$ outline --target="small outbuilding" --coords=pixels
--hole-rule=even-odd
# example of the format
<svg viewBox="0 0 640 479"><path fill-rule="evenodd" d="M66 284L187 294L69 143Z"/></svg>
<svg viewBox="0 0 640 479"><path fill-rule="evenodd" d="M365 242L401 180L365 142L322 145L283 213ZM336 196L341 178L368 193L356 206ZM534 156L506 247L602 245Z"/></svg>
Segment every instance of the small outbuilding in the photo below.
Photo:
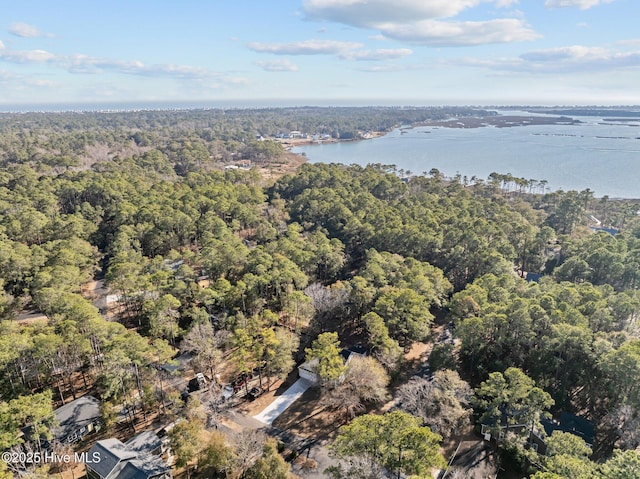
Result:
<svg viewBox="0 0 640 479"><path fill-rule="evenodd" d="M309 361L307 361L299 366L298 367L299 377L306 380L312 384L315 385L319 383L319 378L317 372L319 362L318 358L314 358Z"/></svg>
<svg viewBox="0 0 640 479"><path fill-rule="evenodd" d="M314 358L298 366L299 377L308 381L313 385L317 385L320 381L317 372L319 362L318 358ZM343 360L346 366L353 357L364 357L366 354L366 349L360 345L355 345L348 348L345 348L340 351L340 355Z"/></svg>

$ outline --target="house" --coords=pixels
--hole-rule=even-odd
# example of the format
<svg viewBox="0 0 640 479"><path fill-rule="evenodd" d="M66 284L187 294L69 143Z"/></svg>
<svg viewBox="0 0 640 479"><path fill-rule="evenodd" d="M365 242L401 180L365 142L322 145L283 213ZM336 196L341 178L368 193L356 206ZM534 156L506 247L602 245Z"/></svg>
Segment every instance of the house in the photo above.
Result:
<svg viewBox="0 0 640 479"><path fill-rule="evenodd" d="M299 376L315 385L319 384L320 380L317 374L317 370L319 361L318 358L314 358L302 364L298 367ZM353 357L362 357L366 355L366 348L360 345L356 345L343 349L339 352L346 366Z"/></svg>
<svg viewBox="0 0 640 479"><path fill-rule="evenodd" d="M54 414L59 425L53 429L54 441L66 444L71 444L81 440L83 437L92 432L100 429L101 422L100 401L94 397L86 395L70 402L55 410Z"/></svg>
<svg viewBox="0 0 640 479"><path fill-rule="evenodd" d="M543 276L544 275L540 273L526 272L524 277L527 282L539 282Z"/></svg>
<svg viewBox="0 0 640 479"><path fill-rule="evenodd" d="M503 441L507 432L521 433L529 428L529 424L512 424L512 425L504 423L500 425L483 423L481 426L481 434L486 442L492 440L492 431L497 428L499 431L496 440L499 441Z"/></svg>
<svg viewBox="0 0 640 479"><path fill-rule="evenodd" d="M604 232L609 234L613 236L617 235L619 232L619 230L615 228L595 227L591 227L591 230L597 233L598 232Z"/></svg>
<svg viewBox="0 0 640 479"><path fill-rule="evenodd" d="M87 456L92 461L86 460L85 465L87 479L114 479L118 476L128 462L135 459L137 455L133 450L129 450L122 442L114 438L99 441L91 447Z"/></svg>
<svg viewBox="0 0 640 479"><path fill-rule="evenodd" d="M295 130L289 132L288 137L289 139L304 138L306 137L306 134L304 134L300 131Z"/></svg>
<svg viewBox="0 0 640 479"><path fill-rule="evenodd" d="M166 265L167 269L175 273L184 263L184 261L180 259L178 260L172 261L168 259L164 259L164 264Z"/></svg>
<svg viewBox="0 0 640 479"><path fill-rule="evenodd" d="M340 353L346 365L354 357L362 357L366 356L367 350L364 346L357 344L359 345L354 345L347 348L343 348Z"/></svg>
<svg viewBox="0 0 640 479"><path fill-rule="evenodd" d="M129 449L138 453L139 454L150 454L160 456L164 451L164 446L160 437L152 431L143 431L126 442L125 444Z"/></svg>
<svg viewBox="0 0 640 479"><path fill-rule="evenodd" d="M594 423L584 418L563 411L560 415L559 420L542 420L541 422L545 430L545 433L549 436L555 431L567 432L575 435L583 439L588 446L591 447L595 436L595 427Z"/></svg>
<svg viewBox="0 0 640 479"><path fill-rule="evenodd" d="M162 452L162 442L156 434L150 431L145 431L135 436L126 443L114 438L99 441L89 450L85 464L87 479L172 479L171 467L158 455Z"/></svg>
<svg viewBox="0 0 640 479"><path fill-rule="evenodd" d="M591 421L566 412L562 412L559 420L548 420L544 419L540 421L544 429L544 433L535 429L529 433L528 441L531 448L543 456L547 453L547 449L546 438L551 435L554 431L559 431L573 434L583 439L589 448L592 446L595 434L595 426ZM529 431L530 425L526 424L522 424L508 425L504 424L499 427L500 431L496 440L501 441L505 438L505 434L510 431L519 434ZM492 426L487 424L482 424L481 433L486 441L490 441L492 437L491 432Z"/></svg>
<svg viewBox="0 0 640 479"><path fill-rule="evenodd" d="M510 425L504 424L499 426L499 432L495 440L502 443L505 439L508 432L522 436L528 434L527 442L533 450L542 454L546 454L546 445L544 441L544 437L536 430L530 431L530 424L516 424ZM491 441L492 435L491 431L495 428L495 425L483 424L481 426L481 433L485 441Z"/></svg>

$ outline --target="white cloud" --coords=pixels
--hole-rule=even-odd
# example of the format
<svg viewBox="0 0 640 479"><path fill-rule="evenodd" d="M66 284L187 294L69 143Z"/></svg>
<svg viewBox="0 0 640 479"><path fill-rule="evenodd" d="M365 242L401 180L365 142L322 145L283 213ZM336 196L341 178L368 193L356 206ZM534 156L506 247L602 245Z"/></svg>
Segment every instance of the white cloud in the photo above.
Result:
<svg viewBox="0 0 640 479"><path fill-rule="evenodd" d="M346 52L340 55L340 58L353 61L377 61L398 59L409 55L413 53L411 49L402 48L400 49L387 49L365 50L358 50Z"/></svg>
<svg viewBox="0 0 640 479"><path fill-rule="evenodd" d="M13 79L18 77L14 74L5 70L0 70L0 81L3 81Z"/></svg>
<svg viewBox="0 0 640 479"><path fill-rule="evenodd" d="M298 71L298 67L289 60L287 59L281 59L283 60L263 61L259 61L255 63L266 71L273 72L293 72Z"/></svg>
<svg viewBox="0 0 640 479"><path fill-rule="evenodd" d="M362 47L361 43L335 41L331 40L306 40L306 41L283 43L268 43L254 42L247 45L250 50L261 53L269 53L281 55L308 55L331 54L339 54L345 51Z"/></svg>
<svg viewBox="0 0 640 479"><path fill-rule="evenodd" d="M589 47L577 45L572 46L538 50L526 53L520 56L522 59L535 62L554 62L568 60L576 60L581 61L587 59L601 59L610 56L606 49L598 47Z"/></svg>
<svg viewBox="0 0 640 479"><path fill-rule="evenodd" d="M57 86L57 85L54 81L41 79L34 79L27 81L30 85L42 88L51 88Z"/></svg>
<svg viewBox="0 0 640 479"><path fill-rule="evenodd" d="M615 0L546 0L545 7L550 8L558 8L577 7L580 9L585 10L599 5L613 2Z"/></svg>
<svg viewBox="0 0 640 479"><path fill-rule="evenodd" d="M42 50L9 50L5 48L0 48L0 60L15 63L48 63L65 69L72 73L98 73L107 70L126 74L156 76L163 75L184 78L198 78L218 75L218 73L201 68L180 65L166 64L148 65L140 61L126 61L100 58L82 54L64 55L58 55Z"/></svg>
<svg viewBox="0 0 640 479"><path fill-rule="evenodd" d="M484 0L396 0L392 2L385 0L305 0L302 5L305 12L311 19L326 20L362 27L370 28L381 22L410 23L417 19L440 18L452 17L469 8L479 5Z"/></svg>
<svg viewBox="0 0 640 479"><path fill-rule="evenodd" d="M457 59L454 64L491 69L495 71L504 71L525 73L554 74L560 73L609 72L634 69L640 69L640 50L624 51L600 47L590 47L578 45L532 51L515 58L504 58L489 60L485 60L474 58Z"/></svg>
<svg viewBox="0 0 640 479"><path fill-rule="evenodd" d="M304 0L303 5L304 11L310 19L331 21L357 27L378 30L384 37L415 44L441 46L476 45L491 43L502 43L531 40L540 37L520 19L512 18L505 18L482 21L454 21L448 20L468 9L484 3L491 3L500 8L508 7L515 4L518 0L397 0L393 2L386 0Z"/></svg>
<svg viewBox="0 0 640 479"><path fill-rule="evenodd" d="M13 51L2 48L0 51L0 60L2 60L14 63L43 63L55 59L55 55L44 50L21 50Z"/></svg>
<svg viewBox="0 0 640 479"><path fill-rule="evenodd" d="M53 34L41 32L37 27L25 23L19 22L14 22L9 29L9 33L19 37L27 38L44 37L54 37Z"/></svg>
<svg viewBox="0 0 640 479"><path fill-rule="evenodd" d="M640 68L640 51L619 51L598 47L589 47L578 45L534 51L521 55L520 58L529 64L529 67L539 71L608 71L632 68Z"/></svg>
<svg viewBox="0 0 640 479"><path fill-rule="evenodd" d="M7 87L21 88L28 85L40 88L48 88L57 87L58 85L53 81L35 77L20 75L10 72L4 70L0 70L0 84Z"/></svg>
<svg viewBox="0 0 640 479"><path fill-rule="evenodd" d="M440 46L467 46L494 43L508 43L518 41L528 41L541 37L536 32L527 27L525 23L518 19L496 19L487 21L445 22L434 20L425 20L407 25L391 24L382 24L378 27L386 37L414 44Z"/></svg>
<svg viewBox="0 0 640 479"><path fill-rule="evenodd" d="M161 77L192 81L200 85L209 87L213 84L218 85L239 85L247 82L247 80L239 77L232 77L227 74L203 68L185 65L167 64L147 64L139 60L128 61L96 57L83 54L59 55L42 50L9 50L0 45L0 61L21 64L44 64L63 69L73 74L98 74L109 72L128 75L152 77Z"/></svg>
<svg viewBox="0 0 640 479"><path fill-rule="evenodd" d="M357 69L364 72L375 73L386 73L391 72L412 71L423 70L432 67L432 65L422 64L404 64L390 63L381 64L369 65L365 67L359 68Z"/></svg>
<svg viewBox="0 0 640 479"><path fill-rule="evenodd" d="M636 38L638 39L629 39L616 42L616 45L623 46L637 47L640 46L640 38Z"/></svg>
<svg viewBox="0 0 640 479"><path fill-rule="evenodd" d="M95 74L110 71L122 74L155 77L171 77L181 79L190 79L194 80L201 79L216 78L220 76L220 73L202 68L182 65L166 64L153 64L149 65L137 60L127 61L107 59L80 54L73 54L75 55L56 57L56 63L73 73Z"/></svg>
<svg viewBox="0 0 640 479"><path fill-rule="evenodd" d="M279 55L333 55L341 59L351 61L380 61L401 58L411 54L412 50L406 48L394 49L382 49L368 50L362 49L363 44L355 42L346 42L330 40L307 40L298 42L284 43L266 43L254 42L247 45L249 49L261 53L269 53ZM279 68L282 65L272 62L256 62L261 67ZM286 71L291 71L287 67L291 66L284 64ZM269 71L284 71L273 69Z"/></svg>
<svg viewBox="0 0 640 479"><path fill-rule="evenodd" d="M226 83L230 84L239 85L248 85L252 83L248 78L242 77L230 77L225 79Z"/></svg>

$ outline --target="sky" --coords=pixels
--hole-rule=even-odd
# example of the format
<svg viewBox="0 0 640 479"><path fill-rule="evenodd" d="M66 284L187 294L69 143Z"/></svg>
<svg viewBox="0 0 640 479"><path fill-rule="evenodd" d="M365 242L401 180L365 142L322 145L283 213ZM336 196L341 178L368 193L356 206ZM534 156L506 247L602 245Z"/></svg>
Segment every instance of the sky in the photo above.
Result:
<svg viewBox="0 0 640 479"><path fill-rule="evenodd" d="M161 102L192 103L219 102L228 105L557 105L640 105L640 0L125 0L5 0L0 11L0 105L84 104Z"/></svg>

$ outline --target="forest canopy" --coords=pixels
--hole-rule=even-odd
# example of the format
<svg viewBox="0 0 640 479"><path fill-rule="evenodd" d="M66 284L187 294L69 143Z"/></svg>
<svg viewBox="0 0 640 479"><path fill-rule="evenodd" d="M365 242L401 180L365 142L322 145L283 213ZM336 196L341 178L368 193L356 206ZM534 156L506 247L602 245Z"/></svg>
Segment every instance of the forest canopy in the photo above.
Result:
<svg viewBox="0 0 640 479"><path fill-rule="evenodd" d="M530 182L500 173L471 185L438 174L403 175L390 165L303 164L295 172L272 179L263 174L272 164L282 162L286 153L276 136L296 129L339 137L349 131L385 131L394 126L457 115L488 114L466 109L296 109L111 112L0 114L0 413L4 416L0 430L4 449L20 444L16 430L28 424L39 427L43 437L50 436L52 407L89 390L108 403L140 407L143 412L166 406L158 398L159 370L181 351L189 352L202 370L215 377L223 360L233 362L236 372L259 370L267 377L286 377L305 355L323 365L323 381L334 398L358 384L338 356L341 347L360 344L373 359L380 386L349 410L362 412L387 396L387 384L401 368L404 352L417 342L432 342L434 326L451 324L454 338L444 369L456 368L454 395L438 385L438 398L458 397L452 421L458 427L471 416L498 419L509 402L494 390L511 381L537 406L520 414L536 423L542 416L567 411L585 416L597 425L592 460L619 460L640 444L637 426L640 415L640 338L637 321L640 313L640 225L637 202L596 200L590 190L538 193ZM410 433L427 439L431 463L407 465L393 462L385 444L376 444L377 464L398 471L418 472L442 460L434 448L439 438L417 416L400 416ZM345 428L335 450L345 457L359 453L348 434L375 421L365 418ZM96 280L103 281L119 305L114 310L96 303L86 288ZM589 214L620 230L616 236L588 229ZM412 390L435 394L433 387L415 383ZM224 169L250 159L250 167ZM38 405L30 415L24 410L27 403ZM30 313L43 316L37 320L21 320ZM405 403L411 403L410 388L403 391Z"/></svg>

